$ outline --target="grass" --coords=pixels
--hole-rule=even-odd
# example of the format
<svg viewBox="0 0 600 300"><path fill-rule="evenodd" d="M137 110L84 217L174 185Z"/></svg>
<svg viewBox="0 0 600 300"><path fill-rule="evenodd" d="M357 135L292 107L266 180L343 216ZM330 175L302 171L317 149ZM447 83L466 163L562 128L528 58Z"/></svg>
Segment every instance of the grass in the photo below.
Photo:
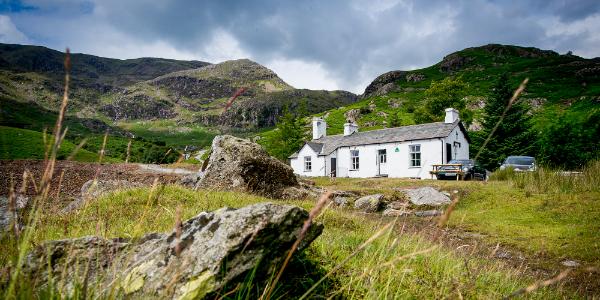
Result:
<svg viewBox="0 0 600 300"><path fill-rule="evenodd" d="M594 264L600 256L600 243L597 238L600 227L597 221L600 217L600 193L597 185L589 184L590 190L569 190L562 192L552 187L562 185L568 178L557 179L537 188L537 183L544 180L535 179L535 174L529 174L525 186L519 186L518 181L490 181L486 183L479 182L388 179L355 179L339 178L332 182L326 178L319 178L315 180L317 184L327 186L335 189L352 190L364 193L382 193L390 195L394 193L394 188L423 186L427 185L448 191L458 190L464 195L455 209L449 225L453 227L486 235L489 242L512 246L531 255L543 255L554 259L567 258L579 260ZM593 179L597 180L597 169L588 175L580 177L582 182Z"/></svg>
<svg viewBox="0 0 600 300"><path fill-rule="evenodd" d="M160 120L156 121L147 121L125 122L120 122L119 127L145 139L156 142L162 142L168 146L175 147L182 150L185 146L194 146L202 148L210 145L213 139L218 133L211 129L205 127L194 125L177 125L173 120Z"/></svg>
<svg viewBox="0 0 600 300"><path fill-rule="evenodd" d="M44 159L46 151L46 147L44 143L43 133L31 130L0 126L0 159ZM73 160L85 162L96 162L99 158L98 154L84 149L79 149L73 158ZM58 159L67 159L73 152L77 146L71 142L65 141L61 146L57 156ZM120 160L109 158L108 161L118 161ZM50 134L47 139L51 139Z"/></svg>
<svg viewBox="0 0 600 300"><path fill-rule="evenodd" d="M432 248L432 242L417 235L403 233L401 221L374 215L365 215L342 209L328 209L316 220L325 224L325 232L300 256L318 269L291 270L306 273L283 275L303 278L304 291L314 282L314 273L322 274L337 269L326 284L326 289L316 290L322 296L333 296L357 299L370 298L443 298L447 297L488 298L498 298L533 282L530 278L502 265L476 258L469 258L444 248ZM202 211L217 209L224 206L240 207L254 203L273 200L241 193L206 191L194 191L175 185L166 185L153 191L147 188L119 191L106 195L87 205L81 210L67 214L57 214L50 208L46 208L32 237L32 245L46 240L68 238L92 235L107 237L138 237L146 233L156 231L162 232L173 230L176 207L182 207L183 221ZM15 255L14 242L4 240L0 247L0 263L5 266L14 264ZM565 290L548 288L536 292L530 296L537 299L572 297L577 296ZM339 268L341 263L377 231L390 222L392 226L377 239ZM295 204L310 210L314 204L313 200L298 201L277 200L277 202ZM283 282L281 287L275 291L275 296L287 294L290 282ZM423 254L413 254L425 250Z"/></svg>

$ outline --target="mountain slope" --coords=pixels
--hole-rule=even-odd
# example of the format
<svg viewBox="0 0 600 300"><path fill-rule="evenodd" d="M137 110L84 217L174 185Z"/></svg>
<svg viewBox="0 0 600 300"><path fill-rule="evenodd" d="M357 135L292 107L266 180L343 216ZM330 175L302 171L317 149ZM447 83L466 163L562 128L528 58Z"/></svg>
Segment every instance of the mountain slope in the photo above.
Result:
<svg viewBox="0 0 600 300"><path fill-rule="evenodd" d="M186 61L157 58L141 58L124 60L107 58L84 54L71 54L72 74L74 86L82 85L88 87L99 86L120 87L144 80L148 80L168 73L186 69L199 68L210 64L200 61ZM21 73L34 72L58 81L62 81L64 53L44 47L9 44L0 44L0 69Z"/></svg>
<svg viewBox="0 0 600 300"><path fill-rule="evenodd" d="M98 128L109 128L110 132L127 131L135 128L136 136L148 137L157 142L166 142L179 148L195 148L205 146L220 129L237 132L244 131L254 132L274 125L285 106L294 112L301 108L310 113L316 113L355 102L359 98L350 92L297 90L286 83L271 70L255 62L245 59L228 61L213 65L203 62L148 58L122 60L105 58L82 54L72 54L70 97L67 114L72 120L95 120L81 122L91 130L79 130L73 133L76 139L87 132L98 134ZM0 44L0 112L23 111L22 106L55 113L60 107L64 81L63 53L43 47ZM47 113L39 115L40 120L36 120L36 114L16 114L4 113L1 124L38 130L50 124L44 119ZM227 100L241 88L245 89L224 114Z"/></svg>
<svg viewBox="0 0 600 300"><path fill-rule="evenodd" d="M355 118L363 130L375 129L387 127L391 114L397 114L402 125L414 124L413 112L425 102L425 90L435 81L439 81L447 77L458 77L467 84L467 107L475 113L475 119L470 129L475 130L479 129L480 114L493 84L502 72L510 75L510 84L515 87L526 77L531 79L521 99L531 107L531 113L535 115L536 124L542 125L552 120L551 116L557 113L569 110L576 112L587 110L600 104L600 58L586 59L571 55L560 55L552 51L515 46L491 44L486 46L469 48L448 55L441 62L426 68L409 71L391 71L377 77L366 89L359 102L340 109L331 110L325 114L333 132L337 133L341 131L341 125L348 117Z"/></svg>

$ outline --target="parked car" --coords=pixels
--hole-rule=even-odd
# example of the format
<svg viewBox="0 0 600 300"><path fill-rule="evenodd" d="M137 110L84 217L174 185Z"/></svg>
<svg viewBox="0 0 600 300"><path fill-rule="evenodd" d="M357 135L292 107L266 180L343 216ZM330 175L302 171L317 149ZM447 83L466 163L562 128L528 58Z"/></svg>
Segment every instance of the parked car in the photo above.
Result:
<svg viewBox="0 0 600 300"><path fill-rule="evenodd" d="M511 168L515 171L536 171L536 163L534 157L526 156L508 156L505 160L500 166L500 170L505 170L503 169Z"/></svg>
<svg viewBox="0 0 600 300"><path fill-rule="evenodd" d="M438 170L440 171L436 174L437 180L450 179L456 179L457 175L456 170L457 172L459 168L462 173L462 179L467 180L473 179L486 180L487 176L487 171L481 166L473 160L462 160L452 160L447 164L458 164L461 166L441 166ZM450 172L444 172L445 170Z"/></svg>

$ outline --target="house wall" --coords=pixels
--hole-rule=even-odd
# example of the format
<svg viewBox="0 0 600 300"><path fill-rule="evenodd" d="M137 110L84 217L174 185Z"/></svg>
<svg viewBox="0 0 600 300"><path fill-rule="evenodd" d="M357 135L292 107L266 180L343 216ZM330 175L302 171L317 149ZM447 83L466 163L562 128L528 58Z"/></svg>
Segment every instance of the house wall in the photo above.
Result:
<svg viewBox="0 0 600 300"><path fill-rule="evenodd" d="M453 130L449 135L449 136L444 139L444 143L450 143L452 146L452 159L469 159L469 144L463 132L458 125ZM446 158L448 154L446 151L446 147L444 144L444 163L446 163Z"/></svg>
<svg viewBox="0 0 600 300"><path fill-rule="evenodd" d="M442 162L442 151L443 139L431 139L426 140L358 146L354 147L343 147L334 152L338 159L338 166L337 171L338 177L353 177L357 178L372 177L378 176L377 154L379 149L386 149L387 155L387 162L385 166L388 177L396 177L417 178L426 179L432 177L429 173L432 169L432 164L438 164ZM410 162L409 145L417 144L421 145L421 167L409 167ZM351 163L350 150L359 150L360 164L358 170L350 170Z"/></svg>
<svg viewBox="0 0 600 300"><path fill-rule="evenodd" d="M308 145L304 145L302 149L299 152L297 158L290 159L290 164L294 171L294 173L303 176L312 176L310 177L319 176L326 176L325 169L325 156L318 156ZM310 156L312 163L312 167L311 171L306 171L304 164L304 156Z"/></svg>
<svg viewBox="0 0 600 300"><path fill-rule="evenodd" d="M376 144L351 147L342 147L325 156L318 156L307 144L300 150L297 158L289 160L295 173L304 176L329 176L331 172L331 157L337 158L337 177L346 177L365 178L378 176L377 154L379 149L386 149L387 155L387 162L384 170L388 177L403 178L414 178L429 179L433 177L428 173L433 169L431 165L446 163L446 142L453 145L453 153L456 149L456 155L451 155L455 159L469 159L469 145L463 133L457 125L448 137L424 140L393 143ZM421 167L409 167L410 160L409 145L421 144ZM360 165L358 170L350 170L351 163L350 150L359 150ZM312 169L309 173L304 170L304 156L311 156L312 164ZM454 142L460 143L460 147L454 148Z"/></svg>

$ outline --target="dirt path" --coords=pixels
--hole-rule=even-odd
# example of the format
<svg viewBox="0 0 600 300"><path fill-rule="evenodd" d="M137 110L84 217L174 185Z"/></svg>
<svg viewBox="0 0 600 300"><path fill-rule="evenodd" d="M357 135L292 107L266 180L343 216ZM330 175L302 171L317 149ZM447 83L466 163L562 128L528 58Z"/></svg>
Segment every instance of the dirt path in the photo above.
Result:
<svg viewBox="0 0 600 300"><path fill-rule="evenodd" d="M74 198L79 196L80 190L83 184L87 181L96 178L100 180L107 180L111 179L150 184L157 178L160 183L176 183L183 175L187 175L189 171L182 169L173 169L163 168L159 166L145 165L141 167L137 164L108 164L86 163L67 161L57 161L51 184L52 195L57 195L60 190L60 196L68 198ZM32 195L36 194L34 185L32 183L38 184L45 168L45 162L40 160L20 160L6 161L0 161L0 195L8 195L11 184L18 190L22 184L23 173L27 171L33 176L34 180L29 180L27 194Z"/></svg>

